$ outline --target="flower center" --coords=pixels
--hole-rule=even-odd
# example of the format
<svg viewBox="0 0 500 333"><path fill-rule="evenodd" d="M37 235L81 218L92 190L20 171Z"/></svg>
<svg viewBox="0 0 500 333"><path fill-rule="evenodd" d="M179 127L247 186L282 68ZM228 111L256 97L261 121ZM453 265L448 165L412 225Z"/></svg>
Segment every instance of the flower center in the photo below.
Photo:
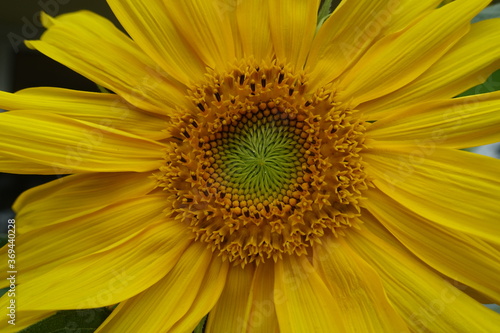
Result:
<svg viewBox="0 0 500 333"><path fill-rule="evenodd" d="M297 120L290 123L289 116L285 113L280 114L277 109L262 103L261 107L253 112L248 112L237 122L228 126L226 130L221 131L218 139L209 142L211 153L219 163L215 165L217 167L211 177L232 192L237 192L248 196L252 199L263 201L275 198L283 188L287 188L297 176L297 172L301 171L299 158L303 157L300 151L301 146L298 142L301 130L295 127Z"/></svg>
<svg viewBox="0 0 500 333"><path fill-rule="evenodd" d="M258 263L271 258L276 261L284 255L305 254L312 245L327 233L337 234L339 230L356 224L362 192L366 187L364 168L359 152L364 146L365 123L360 119L359 112L336 106L334 92L323 89L317 92L307 92L307 76L302 73L294 73L285 66L274 63L257 66L249 62L242 62L231 71L221 74L209 73L205 82L193 87L190 92L193 110L181 110L169 129L171 136L165 164L157 175L159 184L168 194L169 217L187 225L196 241L204 242L225 259L237 264Z"/></svg>
<svg viewBox="0 0 500 333"><path fill-rule="evenodd" d="M270 212L273 207L282 207L286 210L291 210L296 204L301 195L298 191L299 185L304 183L304 172L311 172L308 167L306 157L314 153L310 142L314 142L313 135L307 132L312 128L304 123L305 115L298 115L295 109L287 109L271 101L241 109L238 113L233 115L231 122L223 121L227 125L223 125L213 135L202 137L203 158L205 162L202 176L206 182L207 191L213 188L217 189L218 195L235 215L241 215L258 217L271 215Z"/></svg>

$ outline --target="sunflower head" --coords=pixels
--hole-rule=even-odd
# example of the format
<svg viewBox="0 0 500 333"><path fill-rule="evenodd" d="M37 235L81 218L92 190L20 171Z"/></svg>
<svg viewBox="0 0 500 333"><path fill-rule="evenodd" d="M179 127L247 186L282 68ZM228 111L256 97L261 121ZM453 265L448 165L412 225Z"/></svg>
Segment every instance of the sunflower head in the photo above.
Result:
<svg viewBox="0 0 500 333"><path fill-rule="evenodd" d="M210 73L203 82L192 86L188 93L193 106L192 110L180 110L168 131L171 135L164 165L157 175L160 186L168 193L168 216L189 226L195 240L207 243L208 247L227 260L242 265L252 262L259 263L271 258L276 261L284 255L302 255L326 233L342 233L341 229L357 224L363 191L368 187L360 153L364 147L366 123L359 112L336 102L334 89L322 89L312 94L308 91L308 77L305 71L294 72L285 64L273 60L256 65L255 61L241 61L225 74Z"/></svg>

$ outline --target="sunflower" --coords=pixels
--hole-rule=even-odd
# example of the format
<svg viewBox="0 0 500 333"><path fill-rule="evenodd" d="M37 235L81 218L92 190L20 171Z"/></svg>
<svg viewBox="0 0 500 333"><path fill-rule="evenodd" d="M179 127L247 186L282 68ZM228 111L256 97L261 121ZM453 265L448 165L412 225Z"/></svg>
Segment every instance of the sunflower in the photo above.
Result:
<svg viewBox="0 0 500 333"><path fill-rule="evenodd" d="M318 21L319 0L185 0L181 1L109 0L109 5L129 35L123 33L107 20L86 10L53 18L42 14L46 31L41 38L26 44L110 90L108 94L45 87L0 94L0 107L10 111L0 114L0 171L11 173L67 175L23 193L14 204L17 223L16 326L1 321L2 332L20 330L60 310L110 307L114 310L96 332L191 332L208 313L205 332L496 332L500 316L480 303L500 303L500 192L500 161L459 150L500 141L500 92L452 98L478 84L500 66L500 20L469 23L489 2L484 0L457 0L442 6L441 0L343 0L327 19ZM8 263L8 247L2 248L0 263ZM0 281L7 287L9 274L2 268ZM0 301L3 310L11 303L7 293Z"/></svg>

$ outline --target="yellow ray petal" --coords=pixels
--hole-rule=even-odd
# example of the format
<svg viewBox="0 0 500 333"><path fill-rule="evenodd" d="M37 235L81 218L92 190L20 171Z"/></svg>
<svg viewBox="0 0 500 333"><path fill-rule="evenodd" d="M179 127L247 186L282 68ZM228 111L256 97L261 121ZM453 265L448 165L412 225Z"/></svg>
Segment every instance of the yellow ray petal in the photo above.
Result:
<svg viewBox="0 0 500 333"><path fill-rule="evenodd" d="M206 333L229 332L243 332L246 325L246 316L250 308L249 298L250 290L254 273L254 268L248 264L244 269L238 266L234 266L230 268L227 278L226 285L217 303L209 315L206 325Z"/></svg>
<svg viewBox="0 0 500 333"><path fill-rule="evenodd" d="M17 157L6 158L5 156L0 156L0 172L7 172L21 174L21 172L24 174L35 174L39 175L50 174L61 174L65 172L58 167L56 171L52 172L47 166L39 164L33 163L28 163L21 158L13 159Z"/></svg>
<svg viewBox="0 0 500 333"><path fill-rule="evenodd" d="M236 8L236 12L240 37L244 55L249 58L253 56L258 63L263 60L271 59L273 52L273 47L270 29L270 21L271 19L268 4L269 0L243 1L238 1L239 3Z"/></svg>
<svg viewBox="0 0 500 333"><path fill-rule="evenodd" d="M206 332L227 332L270 333L279 332L279 328L274 305L274 287L272 282L274 281L274 263L259 264L254 270L249 268L240 271L240 267L235 267L231 272L224 292L216 307L210 313Z"/></svg>
<svg viewBox="0 0 500 333"><path fill-rule="evenodd" d="M374 178L374 185L387 195L405 207L419 215L445 227L471 234L495 243L500 243L500 224L498 224L500 195L500 181L499 177L500 161L495 159L467 152L435 147L431 144L416 146L392 146L379 143L379 146L363 156L369 167L368 171Z"/></svg>
<svg viewBox="0 0 500 333"><path fill-rule="evenodd" d="M381 0L379 1L342 1L340 4L320 28L311 47L311 51L308 58L308 63L312 69L310 84L313 90L333 80L343 73L348 67L356 62L375 41L390 33L395 32L411 24L415 19L420 18L429 13L440 4L443 0L425 0L421 1L405 0Z"/></svg>
<svg viewBox="0 0 500 333"><path fill-rule="evenodd" d="M441 0L425 0L421 1L409 0L395 0L397 1L392 1L392 5L397 7L394 14L391 19L389 25L387 32L389 33L398 31L411 24L416 20L420 19L438 7L443 1Z"/></svg>
<svg viewBox="0 0 500 333"><path fill-rule="evenodd" d="M59 265L125 242L156 222L166 223L163 213L165 198L161 196L147 196L120 201L97 211L66 222L33 230L27 233L18 234L16 240L16 250L21 259L17 262L18 269L24 273L18 276L18 281L22 283L51 270ZM8 259L8 247L4 246L0 251L0 258L6 263ZM0 285L6 285L7 271L0 271ZM23 221L18 219L20 226Z"/></svg>
<svg viewBox="0 0 500 333"><path fill-rule="evenodd" d="M56 266L50 271L35 277L19 285L19 293L17 297L20 310L44 310L93 308L111 305L125 300L145 290L165 276L176 263L184 250L190 243L184 227L175 222L166 223L162 221L149 227L120 245Z"/></svg>
<svg viewBox="0 0 500 333"><path fill-rule="evenodd" d="M365 54L349 71L341 80L340 89L344 90L341 99L346 100L351 100L354 105L388 94L400 88L418 77L449 50L460 38L466 34L469 28L469 21L488 4L489 0L459 0L435 10L418 22L396 33L391 34L378 41Z"/></svg>
<svg viewBox="0 0 500 333"><path fill-rule="evenodd" d="M279 332L279 327L274 302L274 284L271 282L274 281L274 265L273 261L268 263L261 263L255 270L255 272L250 290L249 307L247 307L249 312L246 316L246 328L245 332L254 333L274 333Z"/></svg>
<svg viewBox="0 0 500 333"><path fill-rule="evenodd" d="M474 86L483 83L491 73L500 67L500 19L493 19L472 24L470 32L465 36L423 74L407 85L387 95L360 105L359 108L374 119L394 113L396 109L419 103L424 99L428 100L437 99L445 99L453 97Z"/></svg>
<svg viewBox="0 0 500 333"><path fill-rule="evenodd" d="M438 271L462 283L470 286L488 296L493 298L496 302L500 302L500 253L484 242L464 234L444 228L429 221L402 207L396 202L377 190L368 191L366 204L371 213L399 240L413 253Z"/></svg>
<svg viewBox="0 0 500 333"><path fill-rule="evenodd" d="M364 212L364 221L363 228L347 233L347 243L378 272L383 282L389 298L413 332L495 332L498 327L500 315L485 307L441 278L417 259L373 219L368 212Z"/></svg>
<svg viewBox="0 0 500 333"><path fill-rule="evenodd" d="M170 332L170 328L187 313L192 304L196 302L196 297L204 277L209 271L212 254L203 244L193 242L185 251L179 259L177 263L164 278L140 294L120 304L97 331L101 333L110 332L139 332L143 331L153 333ZM219 278L225 279L223 274L215 274ZM223 266L215 265L221 270Z"/></svg>
<svg viewBox="0 0 500 333"><path fill-rule="evenodd" d="M217 1L215 2L223 21L229 23L229 28L226 29L228 33L231 33L232 44L234 48L234 55L236 59L243 59L243 47L240 34L238 23L237 11L239 6L246 2L239 0L226 0L224 1Z"/></svg>
<svg viewBox="0 0 500 333"><path fill-rule="evenodd" d="M36 187L26 191L18 197L13 207L16 212L16 219L22 223L18 227L18 232L24 233L34 229L51 225L70 220L91 213L111 204L127 199L139 197L145 195L155 188L155 183L148 173L99 173L95 174L81 174L67 176Z"/></svg>
<svg viewBox="0 0 500 333"><path fill-rule="evenodd" d="M308 65L311 69L311 89L314 90L338 77L365 52L368 47L385 31L399 7L392 0L383 0L379 1L343 1L335 10L320 28L313 41L308 59Z"/></svg>
<svg viewBox="0 0 500 333"><path fill-rule="evenodd" d="M132 104L142 109L161 114L168 114L169 108L189 106L183 92L184 86L174 82L130 39L115 27L107 20L93 13L84 11L62 15L54 19L42 14L42 20L48 28L39 41L30 41L26 42L29 47L37 50L97 83L115 92ZM88 47L93 45L98 45L98 47Z"/></svg>
<svg viewBox="0 0 500 333"><path fill-rule="evenodd" d="M376 122L368 130L368 135L378 141L387 141L411 144L418 142L425 142L442 147L459 148L470 147L494 143L500 141L500 133L499 129L500 119L500 92L494 92L485 94L447 100L442 100L419 104L391 115Z"/></svg>
<svg viewBox="0 0 500 333"><path fill-rule="evenodd" d="M45 171L41 174L65 174L78 172L149 171L159 167L163 159L163 144L106 126L39 111L20 110L0 113L0 130L2 137L0 144L0 168L1 172L24 173L36 173L45 165ZM9 169L9 161L24 162L26 166L19 170ZM36 167L31 170L31 164Z"/></svg>
<svg viewBox="0 0 500 333"><path fill-rule="evenodd" d="M344 324L345 332L405 332L409 330L405 323L389 302L386 295L379 275L360 257L350 248L343 238L337 240L327 237L323 237L321 245L317 245L314 250L313 263L339 306Z"/></svg>
<svg viewBox="0 0 500 333"><path fill-rule="evenodd" d="M186 1L172 1L168 3L167 15L178 33L188 44L191 49L190 52L196 53L202 60L206 66L220 70L224 70L235 57L235 49L233 37L231 29L231 24L227 15L223 15L224 5L228 1L224 2L216 0L190 0ZM197 77L194 79L201 79L201 77Z"/></svg>
<svg viewBox="0 0 500 333"><path fill-rule="evenodd" d="M0 91L0 108L8 110L24 110L28 109L45 111L114 128L155 140L163 139L167 137L166 133L161 131L166 127L165 122L167 118L161 118L150 115L133 108L118 96L114 94L96 93L57 88L38 87L25 89L13 94Z"/></svg>
<svg viewBox="0 0 500 333"><path fill-rule="evenodd" d="M168 5L163 1L154 0L152 1L108 0L107 2L120 22L138 45L158 64L168 73L173 77L188 86L193 79L202 77L205 71L203 62L186 39L178 32L174 23L168 14L170 7L170 2ZM184 12L184 16L189 15Z"/></svg>
<svg viewBox="0 0 500 333"><path fill-rule="evenodd" d="M343 314L339 306L316 270L304 255L299 257L292 255L279 260L276 264L274 290L275 288L275 306L281 332L308 332L329 333L333 330L340 332L345 332L342 318Z"/></svg>
<svg viewBox="0 0 500 333"><path fill-rule="evenodd" d="M306 61L314 36L316 28L318 10L320 1L316 0L273 0L268 1L270 16L271 14L270 23L271 33L276 55L279 61L285 60L291 64L294 69L299 70L304 68Z"/></svg>
<svg viewBox="0 0 500 333"><path fill-rule="evenodd" d="M171 333L177 333L192 332L205 315L215 306L226 284L226 280L230 266L229 261L222 262L219 257L212 256L212 261L207 272L204 277L195 301L187 312L170 330Z"/></svg>

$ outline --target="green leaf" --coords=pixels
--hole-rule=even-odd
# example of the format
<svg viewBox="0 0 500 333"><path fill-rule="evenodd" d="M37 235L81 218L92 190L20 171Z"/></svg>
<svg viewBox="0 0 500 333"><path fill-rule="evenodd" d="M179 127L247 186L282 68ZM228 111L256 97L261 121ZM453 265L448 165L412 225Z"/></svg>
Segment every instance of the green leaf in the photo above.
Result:
<svg viewBox="0 0 500 333"><path fill-rule="evenodd" d="M324 0L322 4L318 13L318 27L321 26L328 16L330 15L331 11L330 11L333 0Z"/></svg>
<svg viewBox="0 0 500 333"><path fill-rule="evenodd" d="M66 332L90 333L94 332L105 320L111 312L111 310L104 308L100 308L96 309L69 310L57 312L56 314L41 321L19 332L21 333L68 333Z"/></svg>
<svg viewBox="0 0 500 333"><path fill-rule="evenodd" d="M456 97L461 97L465 96L481 94L500 90L500 70L498 70L491 74L488 78L484 83L477 86L473 87L462 93L458 96Z"/></svg>
<svg viewBox="0 0 500 333"><path fill-rule="evenodd" d="M197 326L193 332L194 333L203 333L204 331L204 326L206 322L208 316L205 316L200 322Z"/></svg>
<svg viewBox="0 0 500 333"><path fill-rule="evenodd" d="M320 6L319 13L318 11L318 16L317 29L320 27L329 16L339 4L342 1L338 0L323 0Z"/></svg>

